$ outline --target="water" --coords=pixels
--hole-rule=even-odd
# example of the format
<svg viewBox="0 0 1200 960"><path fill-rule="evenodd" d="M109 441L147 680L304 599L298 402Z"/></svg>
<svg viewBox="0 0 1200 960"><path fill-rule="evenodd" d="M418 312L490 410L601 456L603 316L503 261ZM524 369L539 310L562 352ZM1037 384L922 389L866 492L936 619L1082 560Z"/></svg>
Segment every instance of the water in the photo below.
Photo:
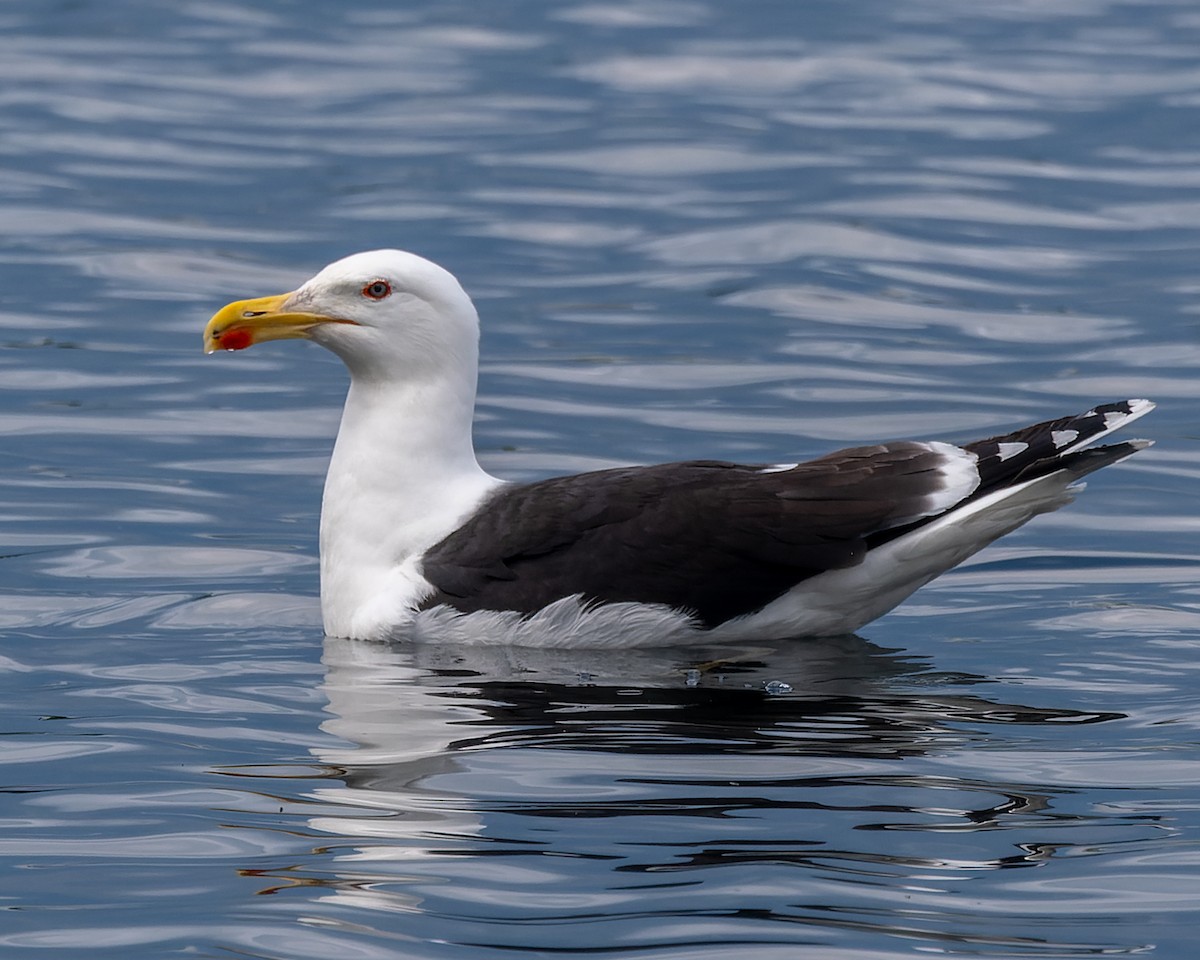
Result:
<svg viewBox="0 0 1200 960"><path fill-rule="evenodd" d="M0 944L6 957L486 958L490 957L793 958L1192 956L1200 893L1197 475L1200 18L1191 2L803 3L629 2L189 3L9 1L0 11L0 208ZM1162 406L1136 430L1159 445L1095 478L1075 506L1023 529L854 638L748 649L639 651L621 655L374 646L321 639L315 593L318 492L346 378L334 358L295 342L205 359L198 334L211 311L231 298L284 291L341 254L394 244L440 260L462 278L486 318L477 441L486 466L510 478L692 456L779 462L889 435L960 438L1120 397L1150 395Z"/></svg>

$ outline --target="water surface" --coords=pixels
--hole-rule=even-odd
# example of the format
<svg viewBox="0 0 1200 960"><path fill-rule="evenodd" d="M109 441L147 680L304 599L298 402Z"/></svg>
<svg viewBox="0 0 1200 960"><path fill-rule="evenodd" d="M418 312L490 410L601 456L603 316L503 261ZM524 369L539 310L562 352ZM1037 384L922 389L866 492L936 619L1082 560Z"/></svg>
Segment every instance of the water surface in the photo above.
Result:
<svg viewBox="0 0 1200 960"><path fill-rule="evenodd" d="M1188 2L898 3L693 2L295 3L12 2L0 11L0 758L0 941L5 957L489 958L588 955L631 959L794 958L1193 956L1200 884L1197 478L1200 18ZM323 641L315 596L318 495L346 378L335 358L295 342L205 359L198 335L211 310L232 298L286 291L336 256L379 246L405 246L445 264L463 280L485 317L477 443L484 465L508 479L692 456L783 462L859 441L907 435L960 439L1120 397L1153 396L1162 406L1137 428L1158 446L1096 477L1073 507L1029 525L853 638L734 649L641 651L620 656Z"/></svg>

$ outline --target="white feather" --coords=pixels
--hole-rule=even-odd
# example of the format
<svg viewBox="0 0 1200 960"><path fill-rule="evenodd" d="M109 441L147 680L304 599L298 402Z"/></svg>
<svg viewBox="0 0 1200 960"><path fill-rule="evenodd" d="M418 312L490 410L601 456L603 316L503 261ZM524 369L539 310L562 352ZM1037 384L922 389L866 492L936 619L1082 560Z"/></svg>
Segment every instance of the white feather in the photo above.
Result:
<svg viewBox="0 0 1200 960"><path fill-rule="evenodd" d="M563 647L582 647L619 649L690 644L707 633L694 619L665 605L627 602L598 605L584 603L579 595L559 599L529 617L510 611L483 611L464 614L444 606L421 611L393 631L392 636L398 639L488 645L509 645L546 648Z"/></svg>
<svg viewBox="0 0 1200 960"><path fill-rule="evenodd" d="M981 479L977 467L978 459L974 454L960 447L940 441L933 441L923 444L929 449L940 453L943 457L938 469L942 481L941 487L929 495L925 509L919 516L935 516L949 509L966 498L978 488Z"/></svg>

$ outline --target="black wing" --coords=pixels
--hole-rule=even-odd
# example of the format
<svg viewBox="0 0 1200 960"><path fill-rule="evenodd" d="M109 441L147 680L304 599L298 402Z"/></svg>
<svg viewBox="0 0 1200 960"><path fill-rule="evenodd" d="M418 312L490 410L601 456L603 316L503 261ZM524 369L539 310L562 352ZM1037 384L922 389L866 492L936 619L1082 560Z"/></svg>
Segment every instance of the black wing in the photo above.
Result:
<svg viewBox="0 0 1200 960"><path fill-rule="evenodd" d="M944 448L912 442L848 449L783 471L706 460L601 471L500 489L465 525L424 554L423 574L437 591L424 605L446 604L462 611L507 610L531 613L562 597L580 594L588 601L661 603L690 612L708 626L757 609L811 575L860 562L872 534L926 517L946 485Z"/></svg>
<svg viewBox="0 0 1200 960"><path fill-rule="evenodd" d="M462 611L509 610L530 614L558 599L580 593L588 601L661 603L690 612L708 626L758 609L812 575L858 563L871 547L898 536L965 502L1050 472L1065 471L1064 483L1132 454L1146 444L1143 440L1085 450L1081 447L1154 408L1148 401L1137 400L1101 405L1080 415L1049 421L956 448L943 444L903 442L848 449L786 470L703 461L609 470L502 488L456 531L423 555L423 574L436 590L423 606L446 604Z"/></svg>

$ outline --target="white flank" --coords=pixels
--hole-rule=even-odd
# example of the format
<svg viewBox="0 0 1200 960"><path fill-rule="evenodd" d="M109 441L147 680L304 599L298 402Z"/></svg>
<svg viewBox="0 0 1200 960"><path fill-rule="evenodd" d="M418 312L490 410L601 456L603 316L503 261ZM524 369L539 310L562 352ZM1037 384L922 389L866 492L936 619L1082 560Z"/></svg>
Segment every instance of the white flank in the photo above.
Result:
<svg viewBox="0 0 1200 960"><path fill-rule="evenodd" d="M981 549L1039 514L1055 510L1069 502L1075 489L1070 473L1061 471L996 491L869 552L862 563L850 568L828 571L807 580L756 613L727 622L710 631L713 639L720 641L747 637L778 638L809 635L834 635L851 633L892 609L920 587Z"/></svg>
<svg viewBox="0 0 1200 960"><path fill-rule="evenodd" d="M670 646L693 643L709 634L692 618L666 605L626 602L606 604L585 604L579 595L559 599L527 618L513 611L482 611L464 614L444 606L418 612L410 621L392 631L392 638L418 641L551 648L583 647L617 649Z"/></svg>

